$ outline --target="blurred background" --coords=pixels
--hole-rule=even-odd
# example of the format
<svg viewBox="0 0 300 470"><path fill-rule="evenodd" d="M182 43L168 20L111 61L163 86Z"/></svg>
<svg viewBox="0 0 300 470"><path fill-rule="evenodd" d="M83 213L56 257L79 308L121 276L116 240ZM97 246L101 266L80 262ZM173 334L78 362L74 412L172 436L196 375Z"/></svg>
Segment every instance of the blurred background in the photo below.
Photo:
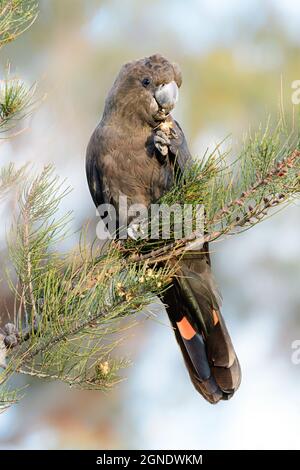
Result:
<svg viewBox="0 0 300 470"><path fill-rule="evenodd" d="M291 83L300 78L300 8L298 0L226 0L159 0L141 2L137 0L110 1L90 0L41 0L39 18L32 28L18 40L1 50L1 68L10 60L12 71L31 82L38 80L40 96L47 92L47 97L34 115L26 132L9 143L1 143L1 162L12 160L18 164L33 160L37 168L48 162L54 162L60 175L66 177L75 190L64 201L63 208L75 210L74 232L91 219L96 222L95 212L86 182L84 162L87 142L101 115L105 97L121 65L127 61L159 52L180 64L184 78L175 115L184 129L193 154L201 158L205 150L230 135L229 142L235 150L247 131L266 121L270 112L276 119L282 87L284 101L291 107ZM300 366L292 363L292 342L300 338L300 206L294 205L248 232L215 245L213 259L214 271L224 297L223 312L242 366L243 378L240 389L231 401L212 406L204 401L194 390L190 382L165 313L157 305L157 321L144 319L130 335L122 351L132 359L134 365L126 371L127 379L108 394L70 390L63 383L32 381L24 400L0 416L0 449L50 449L59 448L88 449L237 449L300 448L299 422L300 414ZM6 258L5 231L9 223L10 202L1 207L0 252L2 266ZM1 290L2 306L10 306L9 292Z"/></svg>

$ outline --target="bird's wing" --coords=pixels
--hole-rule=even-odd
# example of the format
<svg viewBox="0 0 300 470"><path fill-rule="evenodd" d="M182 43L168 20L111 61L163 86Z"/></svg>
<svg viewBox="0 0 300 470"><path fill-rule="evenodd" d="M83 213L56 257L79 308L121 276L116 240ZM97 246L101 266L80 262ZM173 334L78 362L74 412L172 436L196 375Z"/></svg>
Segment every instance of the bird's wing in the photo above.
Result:
<svg viewBox="0 0 300 470"><path fill-rule="evenodd" d="M177 137L172 139L171 138L170 152L174 155L175 159L175 163L180 172L184 172L187 167L193 163L192 155L189 150L185 136L183 131L179 124L176 120L173 120L173 127Z"/></svg>
<svg viewBox="0 0 300 470"><path fill-rule="evenodd" d="M97 166L97 156L95 150L95 146L93 136L89 143L86 154L86 172L89 189L93 200L96 207L97 207L107 201L104 200L103 181L102 175Z"/></svg>

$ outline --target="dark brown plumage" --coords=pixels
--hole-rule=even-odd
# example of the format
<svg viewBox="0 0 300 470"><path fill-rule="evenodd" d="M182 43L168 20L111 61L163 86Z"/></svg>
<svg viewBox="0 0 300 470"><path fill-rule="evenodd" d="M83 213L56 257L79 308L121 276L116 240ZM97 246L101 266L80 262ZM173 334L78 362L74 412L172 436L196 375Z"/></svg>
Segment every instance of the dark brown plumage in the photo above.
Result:
<svg viewBox="0 0 300 470"><path fill-rule="evenodd" d="M181 73L177 65L171 63L161 55L157 54L151 57L131 62L123 66L108 95L102 119L92 135L87 150L86 169L90 191L96 206L105 203L112 203L117 210L120 194L127 195L129 204L141 203L148 207L172 187L174 180L174 172L181 171L192 161L183 131L170 114L176 102L178 89L181 85ZM220 298L211 273L207 244L200 252L193 251L186 254L180 262L179 271L171 286L164 295L163 299L192 381L197 390L211 403L230 398L240 384L240 367L223 319L220 312ZM172 129L172 134L162 131L161 123L167 123Z"/></svg>

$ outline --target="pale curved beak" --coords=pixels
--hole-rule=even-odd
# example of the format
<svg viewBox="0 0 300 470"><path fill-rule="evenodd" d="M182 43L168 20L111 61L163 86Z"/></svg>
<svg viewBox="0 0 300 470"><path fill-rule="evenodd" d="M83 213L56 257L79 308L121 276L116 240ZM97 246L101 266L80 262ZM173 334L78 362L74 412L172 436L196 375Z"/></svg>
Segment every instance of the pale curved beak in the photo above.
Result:
<svg viewBox="0 0 300 470"><path fill-rule="evenodd" d="M178 87L175 81L173 81L167 84L163 84L158 87L157 88L154 94L156 100L161 107L166 110L169 111L174 108L175 105L178 99Z"/></svg>

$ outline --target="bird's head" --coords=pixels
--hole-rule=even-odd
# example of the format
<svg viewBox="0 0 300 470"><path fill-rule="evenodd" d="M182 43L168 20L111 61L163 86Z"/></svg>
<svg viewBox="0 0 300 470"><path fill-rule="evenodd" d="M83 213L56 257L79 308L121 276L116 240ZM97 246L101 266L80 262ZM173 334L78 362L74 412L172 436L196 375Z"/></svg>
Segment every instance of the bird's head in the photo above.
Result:
<svg viewBox="0 0 300 470"><path fill-rule="evenodd" d="M160 122L166 119L176 104L178 97L178 90L181 85L182 81L181 73L178 65L170 62L160 54L156 54L149 57L127 63L121 69L107 98L105 108L104 115L117 115L122 118L132 121L139 122L143 125L147 124L154 127Z"/></svg>

